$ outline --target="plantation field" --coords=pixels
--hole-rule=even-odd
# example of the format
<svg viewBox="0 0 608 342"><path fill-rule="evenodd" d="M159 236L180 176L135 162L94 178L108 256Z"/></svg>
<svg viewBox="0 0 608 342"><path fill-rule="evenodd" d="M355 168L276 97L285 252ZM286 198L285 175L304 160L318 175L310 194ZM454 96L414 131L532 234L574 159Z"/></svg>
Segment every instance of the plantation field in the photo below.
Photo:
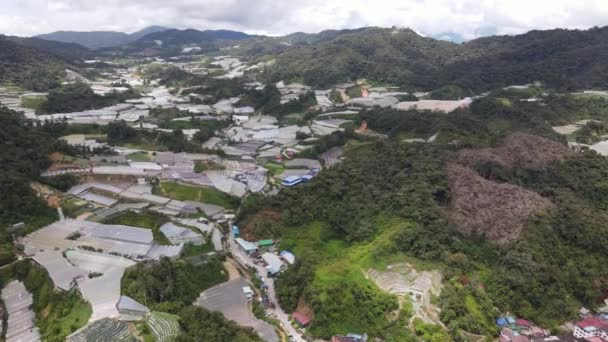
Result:
<svg viewBox="0 0 608 342"><path fill-rule="evenodd" d="M179 200L191 200L220 206L229 209L235 209L238 204L238 199L235 198L218 190L210 188L193 186L170 182L164 182L157 188L155 188L155 194L168 197Z"/></svg>
<svg viewBox="0 0 608 342"><path fill-rule="evenodd" d="M139 213L128 211L116 216L110 218L103 223L108 224L114 224L131 226L135 227L151 229L153 234L154 241L159 244L164 245L171 245L170 241L165 236L160 230L160 227L165 223L169 221L167 217L161 214L146 211Z"/></svg>

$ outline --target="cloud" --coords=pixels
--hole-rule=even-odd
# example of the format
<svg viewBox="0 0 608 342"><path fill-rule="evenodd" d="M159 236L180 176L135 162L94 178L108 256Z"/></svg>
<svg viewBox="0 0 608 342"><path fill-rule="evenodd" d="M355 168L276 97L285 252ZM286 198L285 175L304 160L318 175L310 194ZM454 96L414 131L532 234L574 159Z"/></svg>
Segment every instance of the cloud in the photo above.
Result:
<svg viewBox="0 0 608 342"><path fill-rule="evenodd" d="M470 39L490 33L503 34L513 34L535 29L563 28L580 29L608 24L608 0L508 0L351 0L347 2L340 0L132 0L2 0L0 6L0 33L27 36L59 30L117 30L127 32L135 31L150 25L162 25L181 28L242 30L251 33L278 35L299 31L316 32L326 29L354 28L364 26L390 26L409 27L426 35L435 36L450 34Z"/></svg>

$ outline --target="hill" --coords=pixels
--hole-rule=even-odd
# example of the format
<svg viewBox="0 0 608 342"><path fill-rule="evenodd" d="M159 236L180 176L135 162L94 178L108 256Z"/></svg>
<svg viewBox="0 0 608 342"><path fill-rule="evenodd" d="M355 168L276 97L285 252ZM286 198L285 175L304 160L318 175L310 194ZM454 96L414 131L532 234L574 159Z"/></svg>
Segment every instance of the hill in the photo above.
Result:
<svg viewBox="0 0 608 342"><path fill-rule="evenodd" d="M11 36L6 38L11 41L23 46L34 48L63 58L70 61L75 62L92 57L93 55L89 49L79 44L73 43L67 43L42 39L40 38L28 38Z"/></svg>
<svg viewBox="0 0 608 342"><path fill-rule="evenodd" d="M38 49L16 43L3 36L0 36L0 84L12 84L36 91L44 91L59 85L62 78L65 74L65 69L70 66L69 62L60 57Z"/></svg>
<svg viewBox="0 0 608 342"><path fill-rule="evenodd" d="M167 30L167 28L159 26L151 26L139 31L129 34L121 32L109 31L92 31L88 32L68 31L59 31L51 33L39 35L35 37L42 39L67 43L74 43L82 45L90 49L97 49L107 47L112 47L122 45L139 39L148 34L165 30Z"/></svg>
<svg viewBox="0 0 608 342"><path fill-rule="evenodd" d="M325 170L310 183L283 190L275 197L248 199L240 212L238 224L259 238L271 236L281 241L279 248L293 251L299 259L299 265L289 269L276 280L279 301L286 310L295 309L300 300L311 306L315 319L309 329L313 337L324 338L356 327L384 340L407 340L393 335L385 315L393 309L390 301L361 274L369 268L384 269L391 263L410 262L417 268L439 270L445 280L437 304L441 309L440 319L454 338L464 332L492 336L499 334L494 321L499 314L508 312L552 329L575 317L580 306L596 307L608 288L607 242L608 194L604 182L608 160L592 151L573 153L566 147L564 139L552 132L551 122L570 120L606 101L601 99L573 101L569 96L543 97L544 103L510 102L491 96L473 102L470 108L458 110L449 114L405 112L377 108L361 112L359 121L365 119L370 129L388 135L387 139L373 142L345 132L342 139L346 140L344 160L335 167ZM409 143L403 138L428 137L438 133L435 143ZM367 315L362 317L356 307L365 307Z"/></svg>
<svg viewBox="0 0 608 342"><path fill-rule="evenodd" d="M148 34L140 38L138 42L147 42L157 40L161 41L165 44L174 45L183 45L209 42L219 40L241 40L253 37L243 32L224 30L209 30L201 31L193 29L177 30L179 29L171 29L160 32L156 32Z"/></svg>
<svg viewBox="0 0 608 342"><path fill-rule="evenodd" d="M184 46L189 45L196 45L200 48L195 53L205 53L217 51L222 47L227 46L235 41L241 41L255 37L242 32L223 30L209 30L201 31L193 29L187 29L183 30L175 29L171 29L160 32L154 32L146 35L135 41L120 47L120 49L109 49L104 52L132 55L160 56L173 56L181 54Z"/></svg>
<svg viewBox="0 0 608 342"><path fill-rule="evenodd" d="M367 28L328 37L330 39L316 39L301 34L295 35L309 44L297 44L276 54L277 63L270 72L270 80L299 80L311 85L324 87L338 83L363 78L397 85L413 90L431 90L447 84L452 84L479 92L515 84L525 84L540 80L552 87L561 89L608 88L608 81L599 76L608 70L608 62L602 56L608 54L608 27L585 30L564 30L532 31L518 36L496 36L481 38L460 44L424 37L408 29Z"/></svg>

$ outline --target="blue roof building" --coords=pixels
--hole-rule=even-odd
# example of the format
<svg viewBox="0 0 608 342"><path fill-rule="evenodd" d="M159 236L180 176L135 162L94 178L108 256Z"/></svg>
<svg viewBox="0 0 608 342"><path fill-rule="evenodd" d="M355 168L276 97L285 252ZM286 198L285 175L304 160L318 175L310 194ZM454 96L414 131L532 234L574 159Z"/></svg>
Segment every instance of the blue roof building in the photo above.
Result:
<svg viewBox="0 0 608 342"><path fill-rule="evenodd" d="M496 324L500 327L508 326L508 322L506 318L502 317L500 317L496 320Z"/></svg>
<svg viewBox="0 0 608 342"><path fill-rule="evenodd" d="M233 235L235 238L240 236L240 231L238 226L234 225L232 227L232 231Z"/></svg>
<svg viewBox="0 0 608 342"><path fill-rule="evenodd" d="M282 181L282 185L285 186L289 187L294 186L304 181L305 180L301 177L297 176L291 176L286 178Z"/></svg>

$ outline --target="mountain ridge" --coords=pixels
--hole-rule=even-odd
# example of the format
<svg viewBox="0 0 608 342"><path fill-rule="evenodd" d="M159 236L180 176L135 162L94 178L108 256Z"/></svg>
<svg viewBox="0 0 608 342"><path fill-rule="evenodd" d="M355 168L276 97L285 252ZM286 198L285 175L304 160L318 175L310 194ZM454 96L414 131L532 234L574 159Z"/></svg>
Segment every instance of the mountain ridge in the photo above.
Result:
<svg viewBox="0 0 608 342"><path fill-rule="evenodd" d="M170 29L162 26L150 26L138 31L134 32L130 34L122 32L112 31L57 31L50 33L38 35L33 37L43 39L68 43L76 43L84 46L90 49L95 49L118 46L124 44L137 40L148 34Z"/></svg>

